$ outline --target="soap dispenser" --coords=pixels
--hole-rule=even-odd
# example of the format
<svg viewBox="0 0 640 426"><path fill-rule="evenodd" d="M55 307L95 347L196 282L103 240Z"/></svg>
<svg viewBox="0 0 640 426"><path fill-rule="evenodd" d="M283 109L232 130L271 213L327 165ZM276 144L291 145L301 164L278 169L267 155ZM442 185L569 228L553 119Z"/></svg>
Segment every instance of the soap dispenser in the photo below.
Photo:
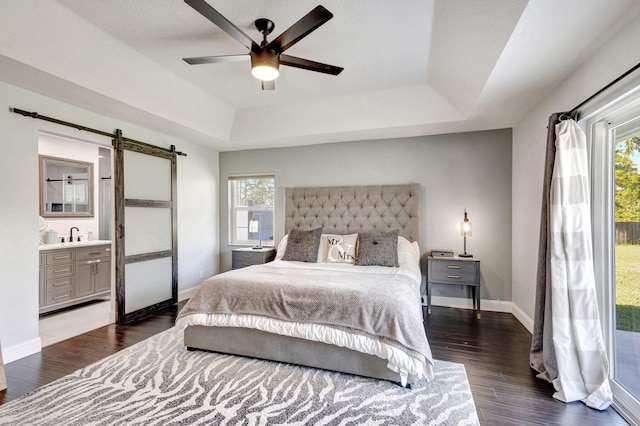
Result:
<svg viewBox="0 0 640 426"><path fill-rule="evenodd" d="M54 244L58 242L58 236L56 231L52 230L49 230L45 232L44 238L45 244Z"/></svg>

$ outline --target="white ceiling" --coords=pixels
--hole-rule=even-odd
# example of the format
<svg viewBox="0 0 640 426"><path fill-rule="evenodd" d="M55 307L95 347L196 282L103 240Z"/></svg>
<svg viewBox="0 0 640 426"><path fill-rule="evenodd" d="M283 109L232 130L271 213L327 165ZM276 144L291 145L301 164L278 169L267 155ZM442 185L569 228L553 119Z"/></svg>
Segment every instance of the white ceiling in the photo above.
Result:
<svg viewBox="0 0 640 426"><path fill-rule="evenodd" d="M251 76L249 62L240 62L191 66L182 61L183 57L247 53L245 48L181 0L23 0L4 3L0 21L0 80L67 102L103 115L132 122L223 151L242 149L383 138L512 127L526 112L573 72L593 51L640 11L638 0L619 0L603 5L602 0L323 0L322 4L335 16L286 52L289 54L346 68L340 76L332 76L283 66L274 91L260 91L260 83ZM261 38L252 21L265 16L275 22L274 38L316 6L319 1L245 0L206 0L257 42ZM37 111L42 114L55 116L55 111Z"/></svg>

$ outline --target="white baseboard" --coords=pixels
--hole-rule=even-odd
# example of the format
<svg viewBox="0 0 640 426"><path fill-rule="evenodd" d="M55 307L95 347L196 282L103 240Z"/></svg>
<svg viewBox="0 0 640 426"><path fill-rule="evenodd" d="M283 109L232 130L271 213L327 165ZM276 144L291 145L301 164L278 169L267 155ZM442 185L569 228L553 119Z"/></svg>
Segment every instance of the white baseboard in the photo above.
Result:
<svg viewBox="0 0 640 426"><path fill-rule="evenodd" d="M531 333L533 333L533 320L516 305L509 301L485 300L481 300L481 311L489 311L510 313ZM471 299L439 296L432 296L432 305L437 306L441 306L464 309L473 309L473 303Z"/></svg>
<svg viewBox="0 0 640 426"><path fill-rule="evenodd" d="M533 334L533 326L534 322L532 318L531 318L523 311L516 305L513 305L513 314L515 318L519 320L526 329L532 334Z"/></svg>
<svg viewBox="0 0 640 426"><path fill-rule="evenodd" d="M195 286L181 291L179 291L178 296L178 302L188 299L193 295L198 287L199 286Z"/></svg>
<svg viewBox="0 0 640 426"><path fill-rule="evenodd" d="M473 309L473 300L466 298L436 296L432 296L432 305L464 309ZM509 301L485 300L481 300L480 307L481 305L481 310L488 311L512 313L513 304Z"/></svg>
<svg viewBox="0 0 640 426"><path fill-rule="evenodd" d="M41 351L41 339L38 337L12 346L2 347L2 354L5 364L8 364L12 362L28 356L32 355Z"/></svg>

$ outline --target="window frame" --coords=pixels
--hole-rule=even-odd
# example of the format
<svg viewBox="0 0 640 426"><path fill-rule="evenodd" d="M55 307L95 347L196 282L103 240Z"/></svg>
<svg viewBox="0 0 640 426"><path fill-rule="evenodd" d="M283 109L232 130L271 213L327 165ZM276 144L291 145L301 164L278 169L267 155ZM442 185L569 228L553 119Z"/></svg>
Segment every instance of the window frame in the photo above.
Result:
<svg viewBox="0 0 640 426"><path fill-rule="evenodd" d="M275 192L276 184L275 173L260 173L258 174L245 174L229 175L227 179L228 200L228 245L233 246L243 246L256 245L261 241L261 245L265 247L273 247L275 244L274 239L265 238L265 234L260 235L263 238L251 239L243 239L237 238L238 223L238 212L247 212L247 235L248 233L248 212L251 211L257 213L271 212L271 218L270 229L275 230L275 217L276 197ZM237 192L236 186L232 183L250 179L271 179L274 188L273 201L273 205L260 205L248 206L236 205ZM260 226L264 226L263 222Z"/></svg>
<svg viewBox="0 0 640 426"><path fill-rule="evenodd" d="M637 421L640 417L640 410L634 397L615 380L616 357L615 348L615 337L612 331L616 324L615 313L611 305L615 303L615 228L614 205L615 160L616 129L624 125L630 117L637 116L640 109L640 78L636 78L626 85L633 84L635 87L604 106L588 114L580 121L580 125L586 130L591 167L592 226L594 266L599 312L605 347L610 363L610 383L614 397L613 408L628 421Z"/></svg>

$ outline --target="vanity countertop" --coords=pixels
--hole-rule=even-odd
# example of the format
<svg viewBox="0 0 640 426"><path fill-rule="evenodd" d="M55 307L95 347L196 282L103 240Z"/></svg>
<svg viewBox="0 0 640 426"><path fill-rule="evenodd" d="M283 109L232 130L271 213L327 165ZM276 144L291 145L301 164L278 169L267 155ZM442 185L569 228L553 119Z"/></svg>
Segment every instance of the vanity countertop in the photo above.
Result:
<svg viewBox="0 0 640 426"><path fill-rule="evenodd" d="M39 250L65 249L72 248L92 246L99 245L107 244L111 244L113 242L110 240L94 240L90 241L85 241L66 243L42 244L39 246Z"/></svg>

